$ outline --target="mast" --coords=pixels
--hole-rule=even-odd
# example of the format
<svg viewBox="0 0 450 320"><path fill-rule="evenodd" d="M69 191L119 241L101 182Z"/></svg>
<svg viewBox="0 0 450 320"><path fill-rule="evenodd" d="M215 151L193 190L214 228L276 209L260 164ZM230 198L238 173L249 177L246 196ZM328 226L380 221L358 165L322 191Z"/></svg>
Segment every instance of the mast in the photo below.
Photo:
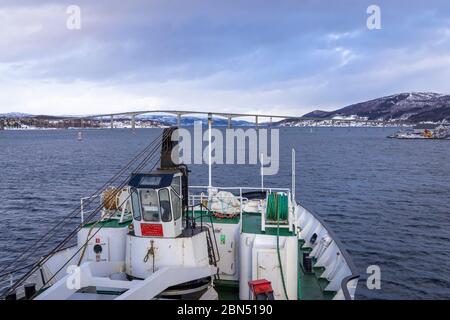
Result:
<svg viewBox="0 0 450 320"><path fill-rule="evenodd" d="M296 174L295 170L296 168L296 161L295 159L296 153L294 148L292 148L292 160L291 179L291 183L292 181L291 190L291 197L294 202L295 200L295 195L296 189L295 191L296 180L295 182Z"/></svg>
<svg viewBox="0 0 450 320"><path fill-rule="evenodd" d="M208 145L208 166L209 174L208 178L209 178L208 186L208 190L211 190L212 186L212 153L211 144L212 136L211 132L212 122L212 115L210 112L208 115Z"/></svg>

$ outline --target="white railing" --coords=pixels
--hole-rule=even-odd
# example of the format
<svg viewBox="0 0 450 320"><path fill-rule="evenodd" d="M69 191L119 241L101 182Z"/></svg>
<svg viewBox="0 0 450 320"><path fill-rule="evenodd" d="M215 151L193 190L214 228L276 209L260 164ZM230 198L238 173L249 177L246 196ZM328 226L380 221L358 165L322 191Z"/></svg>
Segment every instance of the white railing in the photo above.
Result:
<svg viewBox="0 0 450 320"><path fill-rule="evenodd" d="M81 223L84 223L84 215L87 214L92 214L94 211L94 209L85 211L85 201L93 199L98 198L102 196L101 194L97 194L92 196L86 197L84 197L80 199L80 211Z"/></svg>
<svg viewBox="0 0 450 320"><path fill-rule="evenodd" d="M190 206L194 207L196 203L201 203L201 204L205 203L203 201L209 199L208 195L202 193L200 194L190 194L189 196L189 200ZM232 195L234 196L221 196L220 199L226 199L235 200L239 201L239 215L242 219L243 207L246 203L247 203L249 199L245 197L240 196L236 196ZM210 202L208 202L208 209L212 210L212 207L210 206Z"/></svg>
<svg viewBox="0 0 450 320"><path fill-rule="evenodd" d="M221 187L213 186L215 187L203 186L189 186L190 189L204 189L208 190L209 188L213 189L226 190L240 190L240 193L242 193L242 190L262 191L270 191L268 192L275 191L282 191L286 192L291 190L289 188L285 188L261 187Z"/></svg>
<svg viewBox="0 0 450 320"><path fill-rule="evenodd" d="M127 212L127 205L130 200L130 198L129 198L123 203L122 204L122 209L119 211L121 212L120 216L116 214L113 214L105 208L103 206L102 208L99 212L101 213L100 218L108 217L108 219L112 219L121 220L118 222L122 223L127 216L131 216L131 212ZM89 200L90 201L93 199L99 198L100 200L100 205L103 201L103 195L101 194L97 194L89 197L84 197L80 199L80 211L81 223L84 223L84 218L86 214L89 215L95 212L97 208L89 210L85 210L85 202Z"/></svg>
<svg viewBox="0 0 450 320"><path fill-rule="evenodd" d="M249 199L243 196L244 191L254 192L283 192L287 194L289 200L288 211L288 221L289 221L287 225L281 225L278 227L287 228L291 231L296 231L296 227L297 217L295 216L295 212L294 207L290 207L296 202L292 199L292 195L289 188L256 187L220 187L198 186L190 186L189 189L197 189L209 191L210 190L214 190L214 194L220 191L238 191L240 195L234 195L233 198L240 200L240 210L239 215L242 220L243 208L243 204L244 200L248 201ZM209 199L208 192L204 193L203 192L199 195L191 194L189 196L193 206L195 199L199 199L203 204L203 199ZM266 224L265 216L266 215L262 214L261 225L261 229L264 231L266 227L271 227L271 224ZM265 212L264 208L261 208L261 213ZM241 225L241 232L242 230L242 223Z"/></svg>
<svg viewBox="0 0 450 320"><path fill-rule="evenodd" d="M307 247L312 249L310 255L316 259L315 267L324 267L325 271L320 276L326 278L329 282L325 290L334 291L336 292L334 299L338 299L353 300L359 276L356 268L353 263L351 258L337 237L321 218L312 211L301 205L297 205L297 215L298 219L297 226L299 230L298 237L305 241L303 247ZM316 238L312 241L313 236Z"/></svg>

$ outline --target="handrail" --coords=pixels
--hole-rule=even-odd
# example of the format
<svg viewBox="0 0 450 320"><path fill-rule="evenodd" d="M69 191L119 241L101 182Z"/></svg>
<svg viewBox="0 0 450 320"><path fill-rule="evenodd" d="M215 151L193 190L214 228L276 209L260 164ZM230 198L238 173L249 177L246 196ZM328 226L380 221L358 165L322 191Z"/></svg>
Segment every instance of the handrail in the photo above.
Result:
<svg viewBox="0 0 450 320"><path fill-rule="evenodd" d="M201 203L191 205L190 207L192 208L192 212L194 212L194 208L199 205L201 209L202 208L205 208L206 210L209 214L207 215L210 219L211 227L213 231L214 240L218 258L216 261L216 264L219 260L220 262L220 256L215 233L214 224L212 218L214 212L211 210L206 206L200 202ZM202 210L200 217L193 217L194 221L198 218L202 219L201 220L201 227L203 227L203 212Z"/></svg>
<svg viewBox="0 0 450 320"><path fill-rule="evenodd" d="M39 266L37 267L42 268L41 261L44 258L50 255L51 254L48 254L43 256L40 258L42 259L37 262L18 268L14 270L11 270L0 275L0 284L5 282L7 281L11 281L11 278L14 282L14 275L19 274L20 274L20 271L34 267ZM76 246L66 246L55 251L53 254L56 254L65 250L75 247ZM10 278L6 278L9 274ZM36 271L39 270L38 268Z"/></svg>
<svg viewBox="0 0 450 320"><path fill-rule="evenodd" d="M261 188L261 186L257 187L223 187L215 186L211 187L207 186L189 186L190 189L194 188L197 189L206 189L213 188L211 189L230 190L256 190L263 191L261 190L274 191L272 190L281 191L291 191L289 190L291 189L287 188L267 187Z"/></svg>
<svg viewBox="0 0 450 320"><path fill-rule="evenodd" d="M86 197L84 197L80 198L80 213L81 223L84 223L84 214L87 213L94 211L92 210L84 211L84 202L87 200L93 199L97 198L101 196L101 194L94 194L94 195Z"/></svg>
<svg viewBox="0 0 450 320"><path fill-rule="evenodd" d="M343 292L346 301L347 300L352 300L352 298L348 290L348 283L353 280L356 279L357 279L361 276L359 274L353 275L353 274L349 276L344 278L341 282L341 288Z"/></svg>
<svg viewBox="0 0 450 320"><path fill-rule="evenodd" d="M239 217L242 218L243 208L243 204L248 202L250 200L247 198L242 196L242 188L240 191L239 197L238 195L226 196L220 198L233 199L237 199L239 202ZM201 205L206 208L203 204L202 202L204 198L202 197L204 197L203 193L199 194L189 194L188 199L189 197L189 201L192 200L192 208L193 208L199 204L195 205L194 204L196 199L199 200ZM207 209L211 212L212 212L209 208Z"/></svg>
<svg viewBox="0 0 450 320"><path fill-rule="evenodd" d="M346 300L353 300L348 290L348 283L352 280L356 279L360 277L360 275L350 256L339 239L336 235L328 226L321 217L319 217L316 213L305 206L300 204L303 208L307 210L327 231L329 235L333 240L337 246L349 268L351 273L351 275L344 278L341 283L341 288L343 292L344 296Z"/></svg>

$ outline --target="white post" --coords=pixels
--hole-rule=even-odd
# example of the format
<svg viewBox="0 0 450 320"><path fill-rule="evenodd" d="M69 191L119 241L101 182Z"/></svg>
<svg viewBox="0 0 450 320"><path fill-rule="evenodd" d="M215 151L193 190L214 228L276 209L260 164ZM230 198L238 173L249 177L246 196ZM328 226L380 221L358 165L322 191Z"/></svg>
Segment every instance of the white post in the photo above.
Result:
<svg viewBox="0 0 450 320"><path fill-rule="evenodd" d="M81 204L80 207L81 223L84 223L84 208L83 199L80 200Z"/></svg>
<svg viewBox="0 0 450 320"><path fill-rule="evenodd" d="M240 200L240 221L239 219L240 223L239 222L240 226L240 232L242 232L242 216L243 208L242 201L243 203L242 191L242 187L239 188Z"/></svg>
<svg viewBox="0 0 450 320"><path fill-rule="evenodd" d="M260 153L260 159L261 167L260 171L261 177L261 191L265 190L264 189L264 169L263 171L264 162L263 153Z"/></svg>
<svg viewBox="0 0 450 320"><path fill-rule="evenodd" d="M208 156L209 174L209 185L208 183L209 191L210 191L212 187L212 158L211 139L212 139L211 134L212 116L211 112L209 115L208 113L208 144L209 142L208 151Z"/></svg>
<svg viewBox="0 0 450 320"><path fill-rule="evenodd" d="M296 149L292 148L292 176L291 181L292 179L291 193L291 197L294 202L295 200L295 188L296 182L295 180L296 176L295 167L296 169L295 161L296 163L295 156L295 150Z"/></svg>

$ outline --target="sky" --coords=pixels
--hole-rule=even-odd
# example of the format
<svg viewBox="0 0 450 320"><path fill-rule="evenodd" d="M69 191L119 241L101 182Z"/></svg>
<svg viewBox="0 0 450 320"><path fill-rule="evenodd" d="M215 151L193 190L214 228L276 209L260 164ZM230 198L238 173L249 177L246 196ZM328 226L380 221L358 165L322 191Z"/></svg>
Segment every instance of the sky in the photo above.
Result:
<svg viewBox="0 0 450 320"><path fill-rule="evenodd" d="M151 109L168 109L277 114L299 116L316 109L332 110L355 103L395 93L417 91L450 93L450 1L356 0L327 1L315 0L292 1L232 0L160 0L108 1L76 0L38 1L0 0L0 113L17 112L36 114L68 115L95 114ZM367 7L374 4L380 8L381 29L369 29ZM74 16L66 11L71 4L80 8L80 29L67 28L67 24Z"/></svg>

